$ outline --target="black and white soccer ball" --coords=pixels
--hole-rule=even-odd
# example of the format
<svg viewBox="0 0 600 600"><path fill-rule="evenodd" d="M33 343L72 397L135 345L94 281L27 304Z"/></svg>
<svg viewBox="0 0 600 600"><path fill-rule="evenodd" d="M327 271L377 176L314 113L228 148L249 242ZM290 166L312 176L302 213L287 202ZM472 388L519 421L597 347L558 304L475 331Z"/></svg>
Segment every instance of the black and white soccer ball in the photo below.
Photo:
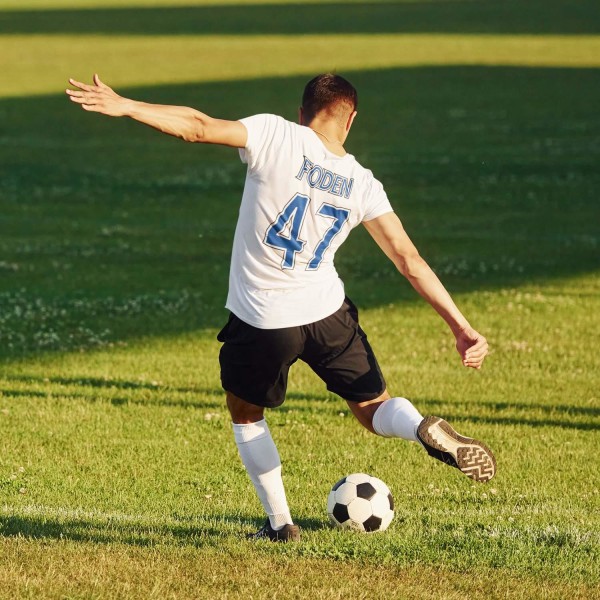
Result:
<svg viewBox="0 0 600 600"><path fill-rule="evenodd" d="M363 473L355 473L343 478L332 487L328 497L327 508L328 514L333 524L338 527L354 529L363 532L369 532L384 531L392 521L394 514L394 505L393 498L387 485L379 479Z"/></svg>

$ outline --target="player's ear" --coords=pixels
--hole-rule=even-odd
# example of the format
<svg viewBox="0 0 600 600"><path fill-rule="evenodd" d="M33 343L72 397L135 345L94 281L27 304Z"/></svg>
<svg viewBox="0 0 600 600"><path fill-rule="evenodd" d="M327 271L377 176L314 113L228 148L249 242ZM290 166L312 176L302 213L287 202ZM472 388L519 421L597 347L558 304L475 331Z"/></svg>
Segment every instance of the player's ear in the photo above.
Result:
<svg viewBox="0 0 600 600"><path fill-rule="evenodd" d="M348 120L346 126L346 132L349 132L350 129L357 114L357 111L354 111L349 115Z"/></svg>
<svg viewBox="0 0 600 600"><path fill-rule="evenodd" d="M304 125L304 117L303 108L301 105L298 110L298 117L299 123L300 125Z"/></svg>

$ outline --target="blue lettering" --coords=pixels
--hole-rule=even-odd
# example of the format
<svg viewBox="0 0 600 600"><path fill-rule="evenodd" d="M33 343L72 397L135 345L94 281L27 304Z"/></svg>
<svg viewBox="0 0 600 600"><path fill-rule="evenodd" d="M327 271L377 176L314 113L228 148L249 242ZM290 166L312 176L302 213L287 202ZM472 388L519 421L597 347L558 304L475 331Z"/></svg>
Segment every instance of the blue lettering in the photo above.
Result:
<svg viewBox="0 0 600 600"><path fill-rule="evenodd" d="M344 178L341 176L336 174L332 184L331 190L330 190L332 194L339 196L343 195L342 194L341 190L342 186L342 183Z"/></svg>
<svg viewBox="0 0 600 600"><path fill-rule="evenodd" d="M299 180L301 180L305 174L311 170L314 165L305 155L303 163L296 177Z"/></svg>
<svg viewBox="0 0 600 600"><path fill-rule="evenodd" d="M343 194L345 198L349 198L351 192L353 187L354 179L350 179L344 178L342 188L342 194Z"/></svg>
<svg viewBox="0 0 600 600"><path fill-rule="evenodd" d="M308 182L310 186L314 188L321 181L323 174L323 169L320 165L315 165L311 170L308 176ZM316 177L313 176L316 174Z"/></svg>
<svg viewBox="0 0 600 600"><path fill-rule="evenodd" d="M334 178L334 174L328 170L324 170L323 178L322 179L317 188L324 191L329 191L331 187Z"/></svg>
<svg viewBox="0 0 600 600"><path fill-rule="evenodd" d="M319 189L337 196L342 196L349 198L353 189L354 179L345 177L328 170L321 166L314 163L304 155L302 164L295 179L301 180L305 178L310 187Z"/></svg>

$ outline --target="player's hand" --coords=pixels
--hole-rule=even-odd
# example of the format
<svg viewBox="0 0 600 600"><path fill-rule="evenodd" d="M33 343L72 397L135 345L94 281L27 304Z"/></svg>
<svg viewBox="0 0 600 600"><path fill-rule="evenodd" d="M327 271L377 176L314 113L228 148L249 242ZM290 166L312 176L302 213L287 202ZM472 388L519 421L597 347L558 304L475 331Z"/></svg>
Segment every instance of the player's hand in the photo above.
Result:
<svg viewBox="0 0 600 600"><path fill-rule="evenodd" d="M464 366L476 369L480 369L485 357L488 353L488 344L486 338L475 330L471 328L467 328L456 333L456 348L460 355Z"/></svg>
<svg viewBox="0 0 600 600"><path fill-rule="evenodd" d="M71 101L81 105L84 110L94 112L98 112L110 116L124 116L126 113L127 99L120 96L112 89L101 81L96 73L93 78L94 85L89 85L70 78L69 83L74 87L79 88L76 90L67 89L66 92Z"/></svg>

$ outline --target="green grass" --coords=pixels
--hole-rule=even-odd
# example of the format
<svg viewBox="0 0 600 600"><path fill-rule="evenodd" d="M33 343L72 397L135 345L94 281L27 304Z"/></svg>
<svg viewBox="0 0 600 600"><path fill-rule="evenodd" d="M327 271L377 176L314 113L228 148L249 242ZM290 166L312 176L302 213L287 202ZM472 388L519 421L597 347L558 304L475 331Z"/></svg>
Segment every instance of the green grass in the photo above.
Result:
<svg viewBox="0 0 600 600"><path fill-rule="evenodd" d="M335 3L315 5L312 17L299 21L297 7L201 7L159 9L156 2L130 1L125 12L110 9L114 2L70 4L56 1L8 4L0 15L0 172L0 598L375 597L422 598L590 598L600 593L600 468L598 460L600 366L596 351L600 328L598 169L599 147L598 9L591 2L498 3L474 2L354 3L344 23ZM259 525L262 513L237 456L219 384L217 330L224 322L229 253L245 171L233 151L184 144L133 124L80 112L60 94L67 78L99 72L122 92L144 100L193 105L219 117L236 118L257 112L276 112L293 120L305 76L337 66L359 87L360 110L347 147L382 180L408 231L470 319L489 339L493 351L481 373L462 370L443 322L415 294L362 231L356 230L339 254L338 269L360 311L392 392L409 397L423 412L444 415L462 431L485 439L498 455L498 478L479 486L431 460L414 445L375 437L360 429L341 400L327 393L318 379L302 364L293 368L287 404L267 416L282 457L290 505L304 532L301 545L250 544L239 537ZM397 502L397 516L386 534L365 536L330 529L324 509L329 486L343 475L357 470L373 473L389 484ZM204 16L213 20L197 29L189 25Z"/></svg>

